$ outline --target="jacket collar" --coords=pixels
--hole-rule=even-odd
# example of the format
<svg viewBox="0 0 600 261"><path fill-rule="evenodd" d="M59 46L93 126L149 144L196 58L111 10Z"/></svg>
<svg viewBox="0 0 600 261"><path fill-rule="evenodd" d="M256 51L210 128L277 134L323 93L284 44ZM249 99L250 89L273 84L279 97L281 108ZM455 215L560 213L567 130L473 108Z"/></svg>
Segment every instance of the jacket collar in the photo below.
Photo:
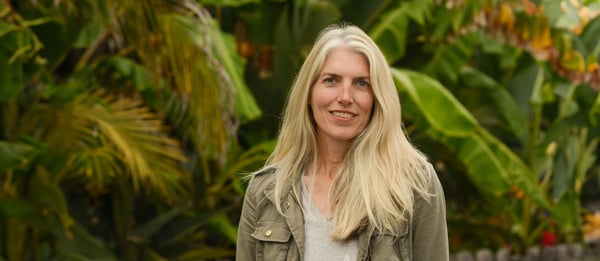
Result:
<svg viewBox="0 0 600 261"><path fill-rule="evenodd" d="M288 225L299 251L300 260L304 260L304 218L300 196L295 193L301 193L301 184L298 182L289 182L285 186L285 191L289 191L286 195L282 195L280 205ZM371 228L368 225L358 236L358 260L370 260L369 246L373 233ZM273 193L274 187L274 179L264 191L266 198L274 204L277 204L274 199Z"/></svg>
<svg viewBox="0 0 600 261"><path fill-rule="evenodd" d="M289 193L282 195L281 202L276 203L273 195L274 185L274 179L273 182L267 186L264 192L266 198L274 204L279 204L281 208L291 233L298 248L300 259L303 260L304 250L304 217L301 202L299 196L294 193L301 191L301 184L298 182L289 182L285 186L285 191Z"/></svg>

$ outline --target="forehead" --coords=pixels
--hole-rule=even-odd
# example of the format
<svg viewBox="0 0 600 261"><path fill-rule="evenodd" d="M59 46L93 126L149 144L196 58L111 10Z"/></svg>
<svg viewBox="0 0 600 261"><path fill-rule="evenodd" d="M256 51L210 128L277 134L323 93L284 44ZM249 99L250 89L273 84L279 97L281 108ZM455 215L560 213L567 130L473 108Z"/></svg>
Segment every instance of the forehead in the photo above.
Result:
<svg viewBox="0 0 600 261"><path fill-rule="evenodd" d="M333 73L358 74L363 77L369 77L369 64L368 60L365 55L358 51L351 49L347 47L339 47L332 50L325 58L323 65L321 69L321 74L326 73Z"/></svg>

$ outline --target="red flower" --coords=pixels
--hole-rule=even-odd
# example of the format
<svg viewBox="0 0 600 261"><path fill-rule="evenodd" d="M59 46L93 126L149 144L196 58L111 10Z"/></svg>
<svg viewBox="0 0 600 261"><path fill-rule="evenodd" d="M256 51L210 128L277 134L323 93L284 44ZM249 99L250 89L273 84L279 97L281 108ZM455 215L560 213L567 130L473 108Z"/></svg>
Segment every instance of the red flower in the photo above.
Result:
<svg viewBox="0 0 600 261"><path fill-rule="evenodd" d="M544 231L542 234L541 241L542 245L545 246L551 246L556 245L556 244L558 240L556 235L552 232L548 231Z"/></svg>

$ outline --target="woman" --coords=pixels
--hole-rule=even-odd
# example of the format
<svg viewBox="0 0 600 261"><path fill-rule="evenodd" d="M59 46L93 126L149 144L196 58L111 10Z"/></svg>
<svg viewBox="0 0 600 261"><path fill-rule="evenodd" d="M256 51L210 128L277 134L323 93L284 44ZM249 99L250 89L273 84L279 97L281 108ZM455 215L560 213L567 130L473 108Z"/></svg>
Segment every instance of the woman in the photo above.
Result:
<svg viewBox="0 0 600 261"><path fill-rule="evenodd" d="M236 260L448 260L448 244L443 191L434 170L425 157L410 144L402 129L399 98L386 60L373 41L358 27L341 25L327 28L320 35L299 72L288 97L277 145L264 168L254 173L245 196L238 232Z"/></svg>

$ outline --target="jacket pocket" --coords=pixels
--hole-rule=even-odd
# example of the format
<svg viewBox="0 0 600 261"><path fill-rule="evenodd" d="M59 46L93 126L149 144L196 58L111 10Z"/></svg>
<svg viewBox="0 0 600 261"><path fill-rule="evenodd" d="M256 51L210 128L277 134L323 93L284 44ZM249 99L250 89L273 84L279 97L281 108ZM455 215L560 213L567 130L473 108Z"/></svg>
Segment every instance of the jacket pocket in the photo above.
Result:
<svg viewBox="0 0 600 261"><path fill-rule="evenodd" d="M287 254L289 248L291 233L286 223L270 222L259 222L258 226L251 236L257 240L256 251L257 260L270 260L268 261L286 260Z"/></svg>

